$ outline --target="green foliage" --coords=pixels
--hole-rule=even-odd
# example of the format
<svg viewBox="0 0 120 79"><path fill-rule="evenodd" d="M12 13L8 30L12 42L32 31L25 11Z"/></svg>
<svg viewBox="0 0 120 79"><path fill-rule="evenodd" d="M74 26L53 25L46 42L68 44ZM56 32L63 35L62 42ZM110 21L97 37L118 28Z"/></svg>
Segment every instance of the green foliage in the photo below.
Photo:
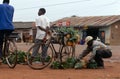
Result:
<svg viewBox="0 0 120 79"><path fill-rule="evenodd" d="M51 65L51 68L54 69L60 69L61 63L58 61L53 61Z"/></svg>
<svg viewBox="0 0 120 79"><path fill-rule="evenodd" d="M60 68L65 69L69 68L69 66L67 62L62 62Z"/></svg>
<svg viewBox="0 0 120 79"><path fill-rule="evenodd" d="M65 62L60 63L59 61L53 61L51 65L51 68L54 69L65 69L69 68L69 65Z"/></svg>
<svg viewBox="0 0 120 79"><path fill-rule="evenodd" d="M83 67L83 66L81 62L77 62L74 67L76 69L82 69Z"/></svg>
<svg viewBox="0 0 120 79"><path fill-rule="evenodd" d="M5 58L3 58L2 63L7 64L7 62Z"/></svg>
<svg viewBox="0 0 120 79"><path fill-rule="evenodd" d="M34 57L33 61L41 61L42 59L41 58L41 54L36 54L38 55ZM46 56L45 60L44 58L45 62L49 62L51 58L50 56Z"/></svg>
<svg viewBox="0 0 120 79"><path fill-rule="evenodd" d="M96 64L95 60L93 60L88 63L87 64L87 68L92 69L96 69L97 67L97 62Z"/></svg>
<svg viewBox="0 0 120 79"><path fill-rule="evenodd" d="M74 36L72 37L67 41L76 42L77 38L77 37Z"/></svg>
<svg viewBox="0 0 120 79"><path fill-rule="evenodd" d="M48 56L45 58L45 62L49 62L51 58L52 57Z"/></svg>
<svg viewBox="0 0 120 79"><path fill-rule="evenodd" d="M74 68L75 62L76 64L76 59L72 57L73 58L69 58L65 61L60 63L59 61L53 61L51 67L53 69L63 69Z"/></svg>
<svg viewBox="0 0 120 79"><path fill-rule="evenodd" d="M68 68L74 68L75 63L77 62L75 58L73 57L69 58L67 58L66 62L68 66Z"/></svg>
<svg viewBox="0 0 120 79"><path fill-rule="evenodd" d="M20 50L19 52L18 50L17 58L17 62L18 64L23 63L27 62L26 61L26 52Z"/></svg>
<svg viewBox="0 0 120 79"><path fill-rule="evenodd" d="M59 33L70 34L70 39L69 37L68 41L75 42L76 42L78 38L77 38L76 34L78 34L78 31L71 27L60 27L62 28L58 28L57 31Z"/></svg>
<svg viewBox="0 0 120 79"><path fill-rule="evenodd" d="M34 57L34 60L32 61L41 61L39 54L38 56Z"/></svg>
<svg viewBox="0 0 120 79"><path fill-rule="evenodd" d="M9 62L9 63L13 63L16 59L16 54L9 54L7 58L8 58ZM6 58L3 57L2 59L2 63L7 64Z"/></svg>
<svg viewBox="0 0 120 79"><path fill-rule="evenodd" d="M17 54L17 62L18 64L22 64L26 63L27 59L27 54L26 56L27 53L23 51L19 50ZM41 55L39 54L38 53L36 57L35 57L33 61L41 61ZM48 56L45 58L45 62L49 62L51 58L52 57ZM15 55L11 55L13 56L10 56L9 61L11 60L12 62L15 57ZM7 64L6 59L4 57L2 63Z"/></svg>

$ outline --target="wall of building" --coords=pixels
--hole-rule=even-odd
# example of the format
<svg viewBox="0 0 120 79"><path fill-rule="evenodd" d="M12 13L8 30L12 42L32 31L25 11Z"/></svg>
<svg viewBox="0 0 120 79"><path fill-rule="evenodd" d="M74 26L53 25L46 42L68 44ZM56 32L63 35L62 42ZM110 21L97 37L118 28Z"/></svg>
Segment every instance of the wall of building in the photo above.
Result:
<svg viewBox="0 0 120 79"><path fill-rule="evenodd" d="M16 31L18 33L20 38L16 41L23 42L24 42L24 36L25 38L29 36L29 34L31 30L32 29L15 29L15 33ZM26 35L27 33L28 35Z"/></svg>
<svg viewBox="0 0 120 79"><path fill-rule="evenodd" d="M120 21L117 22L111 25L111 33L110 44L115 45L120 45Z"/></svg>

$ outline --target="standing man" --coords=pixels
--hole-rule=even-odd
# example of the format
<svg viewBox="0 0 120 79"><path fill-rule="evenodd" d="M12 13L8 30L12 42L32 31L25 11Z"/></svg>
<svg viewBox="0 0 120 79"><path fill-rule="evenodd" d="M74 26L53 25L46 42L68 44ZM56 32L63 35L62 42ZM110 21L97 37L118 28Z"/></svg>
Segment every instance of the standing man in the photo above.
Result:
<svg viewBox="0 0 120 79"><path fill-rule="evenodd" d="M13 6L9 5L9 2L11 1L7 0L3 0L3 4L0 4L0 61L1 63L2 54L3 40L5 35L8 36L11 34L14 29L13 23L12 22L13 20L14 10Z"/></svg>
<svg viewBox="0 0 120 79"><path fill-rule="evenodd" d="M40 8L38 12L38 17L36 19L35 25L37 29L36 38L35 40L35 44L39 44L43 42L44 40L44 38L45 40L48 32L49 27L50 29L50 24L49 19L45 16L46 10L44 8ZM34 47L32 55L32 59L37 55L40 45L36 45L38 46ZM44 47L45 48L42 53L42 57L44 57L45 59L47 48L47 47L42 46L42 49ZM32 60L31 59L31 61L32 61Z"/></svg>

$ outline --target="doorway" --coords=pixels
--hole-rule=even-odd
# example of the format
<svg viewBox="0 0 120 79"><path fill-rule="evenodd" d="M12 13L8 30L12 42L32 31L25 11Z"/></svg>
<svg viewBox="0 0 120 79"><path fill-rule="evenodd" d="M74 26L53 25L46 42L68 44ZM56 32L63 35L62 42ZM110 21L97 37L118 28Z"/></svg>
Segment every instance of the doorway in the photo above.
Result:
<svg viewBox="0 0 120 79"><path fill-rule="evenodd" d="M92 36L95 40L98 36L99 38L99 28L89 28L86 30L87 36Z"/></svg>

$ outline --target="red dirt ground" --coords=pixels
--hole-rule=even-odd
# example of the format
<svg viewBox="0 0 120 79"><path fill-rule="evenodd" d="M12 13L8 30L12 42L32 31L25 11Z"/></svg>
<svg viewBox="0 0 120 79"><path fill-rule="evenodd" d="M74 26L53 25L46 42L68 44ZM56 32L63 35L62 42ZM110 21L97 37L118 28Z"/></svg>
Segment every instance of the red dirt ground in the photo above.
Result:
<svg viewBox="0 0 120 79"><path fill-rule="evenodd" d="M48 67L42 70L34 70L30 68L26 65L17 65L14 69L10 69L7 65L2 64L0 67L0 79L120 79L120 51L119 53L120 46L111 46L112 52L113 50L113 55L112 57L108 59L104 59L105 63L105 69L78 69L80 70L70 69L61 70L59 69L60 70L51 69ZM24 51L28 50L31 45L32 44L18 44L19 51L20 50L24 50ZM83 45L77 45L76 48L76 55L77 55L83 50L85 46Z"/></svg>

